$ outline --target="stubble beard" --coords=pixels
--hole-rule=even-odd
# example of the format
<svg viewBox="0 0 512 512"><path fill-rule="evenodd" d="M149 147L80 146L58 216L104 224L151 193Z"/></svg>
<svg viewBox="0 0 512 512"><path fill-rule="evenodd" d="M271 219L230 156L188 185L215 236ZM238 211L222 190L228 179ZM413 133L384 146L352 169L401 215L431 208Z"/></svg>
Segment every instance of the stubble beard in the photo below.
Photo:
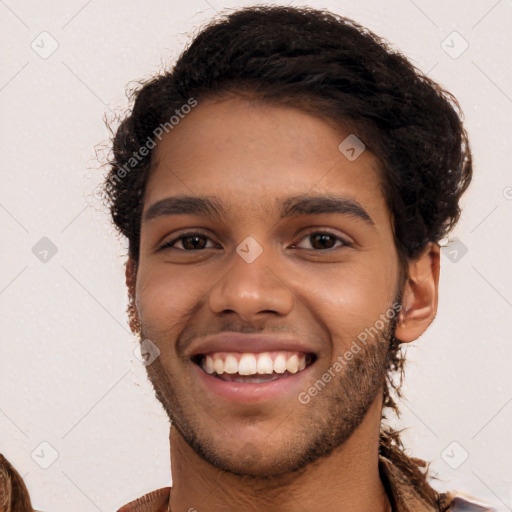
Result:
<svg viewBox="0 0 512 512"><path fill-rule="evenodd" d="M290 414L295 421L290 428L290 436L282 450L272 450L272 455L266 454L264 447L260 450L249 442L249 452L233 456L227 446L221 446L212 439L207 429L200 425L183 405L188 392L163 367L159 358L146 368L157 398L168 415L172 428L176 428L183 439L201 458L221 470L240 476L261 478L272 477L299 471L321 458L327 456L346 442L363 420L372 404L384 388L387 372L387 360L391 338L394 332L394 322L390 322L380 334L365 344L359 343L361 350L343 365L343 369L314 396L309 403L302 405L297 399L290 407L296 409L297 414ZM229 444L229 436L225 435L225 443ZM140 339L145 339L143 327ZM198 406L197 415L201 412Z"/></svg>

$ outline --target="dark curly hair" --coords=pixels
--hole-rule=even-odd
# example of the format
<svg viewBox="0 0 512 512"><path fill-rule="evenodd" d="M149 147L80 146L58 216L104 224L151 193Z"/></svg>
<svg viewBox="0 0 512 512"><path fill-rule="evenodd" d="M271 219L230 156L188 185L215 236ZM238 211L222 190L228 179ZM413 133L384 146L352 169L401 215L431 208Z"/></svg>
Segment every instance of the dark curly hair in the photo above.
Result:
<svg viewBox="0 0 512 512"><path fill-rule="evenodd" d="M1 452L0 454L0 511L5 512L34 512L32 506L30 497L25 483L19 473L5 457Z"/></svg>
<svg viewBox="0 0 512 512"><path fill-rule="evenodd" d="M462 123L463 115L454 96L421 72L385 41L354 21L326 11L307 8L258 5L221 15L198 33L170 70L139 84L132 92L133 109L121 122L113 136L112 155L103 189L115 226L129 241L129 256L138 263L141 219L144 192L150 171L152 150L163 131L170 132L176 119L204 100L247 95L269 104L292 106L329 121L346 132L355 134L377 157L381 168L381 186L393 217L395 242L402 272L408 260L418 255L429 242L438 242L448 234L460 217L459 199L471 181L472 163L467 134ZM397 433L388 429L381 437L381 454L387 455L410 474L427 496L436 500L414 460L404 456ZM403 363L398 348L399 342L393 337L388 362L389 370L403 372ZM384 391L384 405L399 411L389 393L389 386L400 389L389 380Z"/></svg>

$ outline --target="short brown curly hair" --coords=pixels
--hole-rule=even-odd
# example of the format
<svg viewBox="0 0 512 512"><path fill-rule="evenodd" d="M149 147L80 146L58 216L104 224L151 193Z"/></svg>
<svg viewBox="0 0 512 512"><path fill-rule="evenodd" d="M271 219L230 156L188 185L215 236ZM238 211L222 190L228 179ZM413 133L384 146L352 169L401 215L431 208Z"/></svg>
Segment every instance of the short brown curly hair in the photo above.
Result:
<svg viewBox="0 0 512 512"><path fill-rule="evenodd" d="M382 168L382 187L394 219L395 242L402 262L417 255L428 242L441 240L457 222L460 215L459 198L469 185L472 175L472 159L467 135L462 123L462 114L457 99L416 68L400 53L391 49L388 43L352 20L321 10L280 6L254 6L217 18L198 34L171 70L142 83L132 93L133 108L120 124L113 138L109 173L104 184L104 191L115 226L128 238L130 256L138 261L141 217L144 191L149 175L152 149L142 156L140 149L148 146L148 139L156 142L155 129L166 124L191 102L241 92L249 93L270 103L291 105L334 122L355 135L377 156Z"/></svg>

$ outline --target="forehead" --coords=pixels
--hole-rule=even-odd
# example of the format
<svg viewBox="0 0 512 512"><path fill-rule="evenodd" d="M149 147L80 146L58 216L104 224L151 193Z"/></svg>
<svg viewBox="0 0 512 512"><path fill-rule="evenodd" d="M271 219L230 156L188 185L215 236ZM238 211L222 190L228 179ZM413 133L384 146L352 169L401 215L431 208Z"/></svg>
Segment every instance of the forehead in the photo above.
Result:
<svg viewBox="0 0 512 512"><path fill-rule="evenodd" d="M152 158L152 169L145 193L145 210L152 203L173 195L212 195L223 198L225 207L239 213L243 210L269 214L277 212L281 203L292 196L333 194L353 199L369 208L387 210L381 188L378 159L367 148L355 159L349 159L343 149L352 143L354 137L321 118L290 107L269 105L243 99L231 99L222 101L209 101L201 103L165 136L157 145Z"/></svg>

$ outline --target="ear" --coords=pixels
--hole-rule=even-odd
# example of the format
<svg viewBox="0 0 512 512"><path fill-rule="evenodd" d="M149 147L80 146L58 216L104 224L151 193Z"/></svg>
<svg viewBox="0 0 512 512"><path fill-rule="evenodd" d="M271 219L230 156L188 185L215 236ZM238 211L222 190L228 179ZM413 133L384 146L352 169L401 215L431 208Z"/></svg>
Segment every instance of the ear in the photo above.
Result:
<svg viewBox="0 0 512 512"><path fill-rule="evenodd" d="M137 268L137 264L133 258L129 257L126 263L125 272L125 280L128 292L129 303L127 309L130 329L136 335L140 334L140 325L137 308L136 307L136 286Z"/></svg>
<svg viewBox="0 0 512 512"><path fill-rule="evenodd" d="M438 303L438 291L440 268L440 248L438 244L430 242L419 256L408 263L408 275L402 295L402 308L394 336L401 342L412 342L425 332L436 316Z"/></svg>

